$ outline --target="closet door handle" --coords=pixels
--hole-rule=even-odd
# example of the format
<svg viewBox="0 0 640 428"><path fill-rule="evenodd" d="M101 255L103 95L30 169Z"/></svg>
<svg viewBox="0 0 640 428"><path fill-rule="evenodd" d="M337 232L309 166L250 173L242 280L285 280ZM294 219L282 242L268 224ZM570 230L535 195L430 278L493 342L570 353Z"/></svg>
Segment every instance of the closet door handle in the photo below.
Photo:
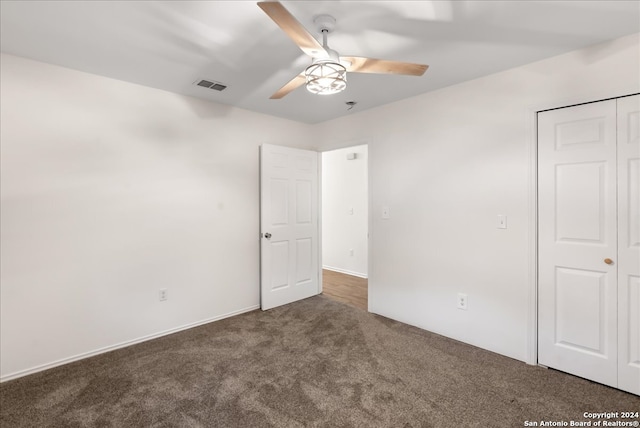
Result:
<svg viewBox="0 0 640 428"><path fill-rule="evenodd" d="M612 259L608 258L605 258L604 261L606 264L610 265L614 263Z"/></svg>

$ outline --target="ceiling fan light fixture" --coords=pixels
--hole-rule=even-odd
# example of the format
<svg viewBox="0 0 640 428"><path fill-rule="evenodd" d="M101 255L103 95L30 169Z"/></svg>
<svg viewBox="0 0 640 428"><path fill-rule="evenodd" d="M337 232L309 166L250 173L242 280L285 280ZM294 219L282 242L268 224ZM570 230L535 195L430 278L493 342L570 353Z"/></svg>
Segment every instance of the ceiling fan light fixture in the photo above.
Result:
<svg viewBox="0 0 640 428"><path fill-rule="evenodd" d="M308 91L315 94L326 95L335 94L343 91L346 87L346 68L342 65L336 62L330 61L317 61L305 69L306 87Z"/></svg>
<svg viewBox="0 0 640 428"><path fill-rule="evenodd" d="M384 60L364 57L340 57L338 52L328 47L327 37L334 30L336 22L335 18L329 15L319 15L315 17L314 22L318 31L322 36L322 44L277 0L259 1L258 6L273 20L302 51L313 59L313 63L302 73L298 74L273 94L269 99L280 99L304 84L310 93L326 95L338 93L346 89L346 71L358 73L392 74L401 75L422 76L427 69L427 65Z"/></svg>

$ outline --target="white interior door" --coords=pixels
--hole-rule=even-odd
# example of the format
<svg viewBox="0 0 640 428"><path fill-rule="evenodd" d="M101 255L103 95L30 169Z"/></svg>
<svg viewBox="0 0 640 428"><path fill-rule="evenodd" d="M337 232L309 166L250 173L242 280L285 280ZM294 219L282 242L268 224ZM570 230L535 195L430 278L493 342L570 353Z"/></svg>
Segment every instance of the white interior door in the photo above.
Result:
<svg viewBox="0 0 640 428"><path fill-rule="evenodd" d="M539 310L538 359L541 364L615 387L618 382L617 331L618 327L616 193L616 100L610 100L580 106L543 112L538 115L539 262Z"/></svg>
<svg viewBox="0 0 640 428"><path fill-rule="evenodd" d="M618 258L618 327L619 344L618 349L618 388L640 395L640 95L618 99L618 240L619 245Z"/></svg>
<svg viewBox="0 0 640 428"><path fill-rule="evenodd" d="M318 153L316 152L263 144L261 148L260 194L261 262L261 308L265 310L319 294L320 290L319 233Z"/></svg>

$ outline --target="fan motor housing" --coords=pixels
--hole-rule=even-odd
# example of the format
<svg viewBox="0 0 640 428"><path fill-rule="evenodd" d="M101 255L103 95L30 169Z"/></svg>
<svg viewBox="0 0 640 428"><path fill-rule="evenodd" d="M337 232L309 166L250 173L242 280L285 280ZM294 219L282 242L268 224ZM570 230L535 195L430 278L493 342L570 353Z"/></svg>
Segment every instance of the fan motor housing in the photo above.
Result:
<svg viewBox="0 0 640 428"><path fill-rule="evenodd" d="M323 31L332 32L335 28L336 23L336 19L330 15L323 14L315 17L314 22L316 26L318 33L322 34Z"/></svg>

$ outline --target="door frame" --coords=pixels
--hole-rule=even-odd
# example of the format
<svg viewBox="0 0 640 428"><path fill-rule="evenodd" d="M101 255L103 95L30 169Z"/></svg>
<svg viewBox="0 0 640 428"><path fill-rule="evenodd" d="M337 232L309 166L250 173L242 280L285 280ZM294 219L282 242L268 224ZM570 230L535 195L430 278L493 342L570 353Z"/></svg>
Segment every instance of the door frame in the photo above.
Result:
<svg viewBox="0 0 640 428"><path fill-rule="evenodd" d="M367 150L366 165L365 164L367 175L366 177L367 181L367 187L366 194L367 202L366 207L367 211L366 215L367 225L367 230L366 228L367 236L366 248L367 254L367 264L366 275L364 278L369 278L369 265L370 259L369 255L370 251L369 245L370 227L370 207L369 164L369 156L368 154L369 146L368 142L363 144L349 145L339 148L333 148L321 151L319 170L320 168L320 198L323 203L322 183L324 178L322 161L324 163L324 154L340 150L345 150L354 148L360 146L366 146ZM320 204L321 214L320 212L321 233L322 231L322 220L323 204ZM354 272L345 271L344 273L357 276L362 276ZM322 264L322 270L324 265Z"/></svg>
<svg viewBox="0 0 640 428"><path fill-rule="evenodd" d="M319 231L320 235L319 240L320 250L319 248L320 276L319 293L322 293L322 253L323 249L322 236L322 226L323 222L322 213L322 163L323 153L363 145L367 146L367 236L367 276L368 284L367 289L369 290L371 286L371 279L373 270L372 257L372 241L373 239L371 231L372 225L372 197L371 174L371 137L365 137L351 140L339 141L322 147L318 152L320 154L319 159L319 223ZM367 312L369 312L371 306L368 292L367 301Z"/></svg>
<svg viewBox="0 0 640 428"><path fill-rule="evenodd" d="M372 236L371 232L372 222L372 211L371 206L372 202L371 171L371 137L366 137L352 140L340 141L330 145L324 146L320 149L315 149L318 156L318 222L318 261L319 265L318 282L318 294L323 293L322 250L323 245L322 238L322 226L323 222L322 215L322 153L362 145L367 145L367 233L368 237L367 244L367 270L369 285L371 284L370 279L373 268L371 251L372 245ZM262 245L262 232L261 227L262 205L259 201L258 229L259 233L258 239L259 247ZM262 177L262 143L258 148L258 176ZM259 277L262 278L262 264L261 259L262 255L260 253L259 258ZM297 149L301 147L299 147L284 145L282 146ZM260 306L262 305L261 296L259 296ZM259 195L261 185L259 183ZM314 149L302 149L305 150L314 150ZM370 302L368 298L368 307Z"/></svg>
<svg viewBox="0 0 640 428"><path fill-rule="evenodd" d="M526 356L526 363L532 365L538 365L538 255L538 188L537 184L538 178L538 125L537 116L540 112L609 100L639 94L635 92L630 93L623 89L616 91L609 91L605 93L598 91L593 93L570 98L560 98L536 105L532 105L527 108L526 117L529 150L528 154L529 158L527 239L528 243L528 301L527 340L528 348Z"/></svg>

